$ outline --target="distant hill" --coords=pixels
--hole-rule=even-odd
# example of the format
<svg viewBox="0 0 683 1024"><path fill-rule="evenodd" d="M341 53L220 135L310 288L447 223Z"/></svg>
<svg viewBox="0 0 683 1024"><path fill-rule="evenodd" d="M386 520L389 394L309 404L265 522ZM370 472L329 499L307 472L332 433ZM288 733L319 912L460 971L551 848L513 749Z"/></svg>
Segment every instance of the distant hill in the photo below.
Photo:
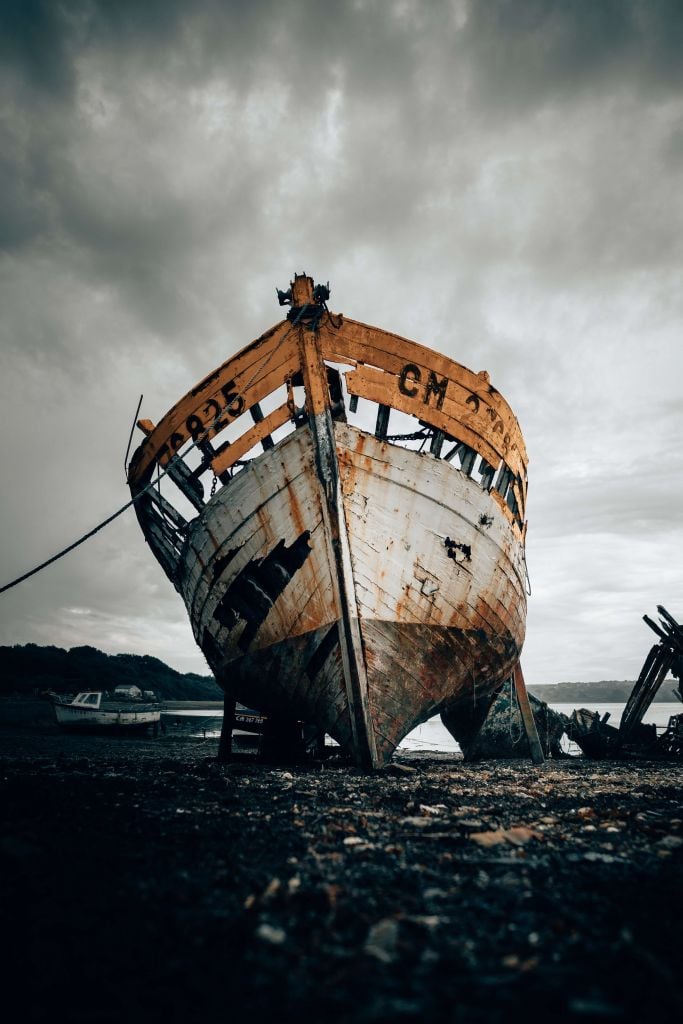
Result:
<svg viewBox="0 0 683 1024"><path fill-rule="evenodd" d="M620 681L609 680L596 682L565 682L530 686L528 691L547 703L569 703L577 707L603 703L625 703L632 692L635 682L626 680ZM669 678L663 682L654 699L658 702L671 702L676 699L671 692L678 687L677 680Z"/></svg>
<svg viewBox="0 0 683 1024"><path fill-rule="evenodd" d="M67 650L58 647L29 644L22 646L0 646L0 695L20 694L29 695L47 690L63 693L92 688L111 690L122 684L134 684L145 690L153 690L162 700L221 700L222 693L212 676L178 672L157 658L130 654L109 655L88 645ZM567 703L578 707L604 703L625 703L633 689L634 681L608 681L595 682L567 682L529 686L530 693L549 703ZM672 692L678 685L675 679L666 679L654 700L669 703L675 699Z"/></svg>
<svg viewBox="0 0 683 1024"><path fill-rule="evenodd" d="M77 647L67 650L58 647L29 644L22 646L0 646L0 695L18 694L29 695L36 691L53 690L60 693L89 689L113 690L119 684L134 684L145 690L153 690L161 700L222 700L222 692L211 676L203 676L193 673L181 674L155 657L129 654L108 655L90 646Z"/></svg>

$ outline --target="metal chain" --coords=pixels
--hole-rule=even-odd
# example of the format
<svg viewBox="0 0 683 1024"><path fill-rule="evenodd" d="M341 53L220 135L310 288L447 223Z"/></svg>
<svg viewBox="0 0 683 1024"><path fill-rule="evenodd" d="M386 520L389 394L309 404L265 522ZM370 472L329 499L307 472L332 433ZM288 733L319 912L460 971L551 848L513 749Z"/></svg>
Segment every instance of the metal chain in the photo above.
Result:
<svg viewBox="0 0 683 1024"><path fill-rule="evenodd" d="M420 430L410 434L396 435L388 435L383 440L390 441L400 441L421 440L426 441L432 436L431 431Z"/></svg>

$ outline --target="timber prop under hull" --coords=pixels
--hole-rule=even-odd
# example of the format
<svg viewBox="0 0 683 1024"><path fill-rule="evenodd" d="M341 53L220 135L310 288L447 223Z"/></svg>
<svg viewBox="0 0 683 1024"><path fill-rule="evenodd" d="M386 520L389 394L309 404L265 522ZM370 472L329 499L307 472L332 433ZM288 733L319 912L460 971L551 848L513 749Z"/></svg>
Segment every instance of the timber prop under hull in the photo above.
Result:
<svg viewBox="0 0 683 1024"><path fill-rule="evenodd" d="M328 733L361 764L384 765L407 731L441 711L457 739L469 740L479 728L494 697L519 660L525 629L524 505L526 496L526 452L516 419L484 373L477 374L417 344L330 314L306 276L294 278L291 317L228 361L176 405L158 425L140 421L147 437L131 461L129 478L140 522L151 548L185 601L196 639L222 688L233 698L278 720L300 719ZM164 487L150 486L156 468L165 470ZM204 501L202 477L214 480L209 501ZM169 478L182 498L170 501ZM187 519L180 509L183 499L193 510ZM390 434L390 418L403 432Z"/></svg>

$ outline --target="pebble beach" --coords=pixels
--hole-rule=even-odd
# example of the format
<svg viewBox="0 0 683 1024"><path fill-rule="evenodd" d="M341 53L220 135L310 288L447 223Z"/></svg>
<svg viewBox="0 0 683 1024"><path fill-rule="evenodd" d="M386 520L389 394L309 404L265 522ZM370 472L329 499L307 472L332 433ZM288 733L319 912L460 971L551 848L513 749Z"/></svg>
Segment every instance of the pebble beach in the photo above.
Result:
<svg viewBox="0 0 683 1024"><path fill-rule="evenodd" d="M134 738L60 734L38 703L17 710L4 701L0 713L2 907L9 944L3 967L25 1019L105 1022L258 1019L338 1022L421 1021L674 1021L683 1013L679 939L683 908L683 765L675 762L556 760L536 768L526 761L463 762L456 754L404 752L383 772L368 774L335 759L306 766L260 764L243 755L227 765L216 762L217 740L181 737Z"/></svg>

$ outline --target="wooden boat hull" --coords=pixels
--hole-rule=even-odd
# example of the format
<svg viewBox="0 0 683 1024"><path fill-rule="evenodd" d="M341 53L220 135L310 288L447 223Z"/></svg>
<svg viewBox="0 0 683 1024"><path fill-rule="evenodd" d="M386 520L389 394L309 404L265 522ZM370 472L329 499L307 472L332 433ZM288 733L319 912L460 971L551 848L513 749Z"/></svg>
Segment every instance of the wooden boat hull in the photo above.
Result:
<svg viewBox="0 0 683 1024"><path fill-rule="evenodd" d="M525 607L523 550L490 494L467 477L429 455L401 449L347 425L336 424L335 432L344 518L348 536L356 609L366 663L369 711L378 763L385 763L406 732L449 705L463 739L476 733L494 696L518 659L524 637ZM312 433L306 426L257 459L211 501L193 525L178 581L196 638L219 682L234 698L271 716L288 715L319 725L349 751L354 749L354 731L345 687L333 564L314 468L315 453Z"/></svg>
<svg viewBox="0 0 683 1024"><path fill-rule="evenodd" d="M524 550L527 454L517 420L484 371L476 373L418 344L327 312L323 289L303 274L281 298L293 304L288 317L197 384L158 423L138 422L147 437L130 462L129 481L145 538L186 604L195 637L225 694L269 716L271 722L301 720L329 733L360 763L374 768L385 763L408 730L438 712L444 712L456 739L473 737L499 688L516 665L524 639L526 607ZM160 490L164 474L192 508L189 520ZM390 415L413 427L407 434L391 434Z"/></svg>

